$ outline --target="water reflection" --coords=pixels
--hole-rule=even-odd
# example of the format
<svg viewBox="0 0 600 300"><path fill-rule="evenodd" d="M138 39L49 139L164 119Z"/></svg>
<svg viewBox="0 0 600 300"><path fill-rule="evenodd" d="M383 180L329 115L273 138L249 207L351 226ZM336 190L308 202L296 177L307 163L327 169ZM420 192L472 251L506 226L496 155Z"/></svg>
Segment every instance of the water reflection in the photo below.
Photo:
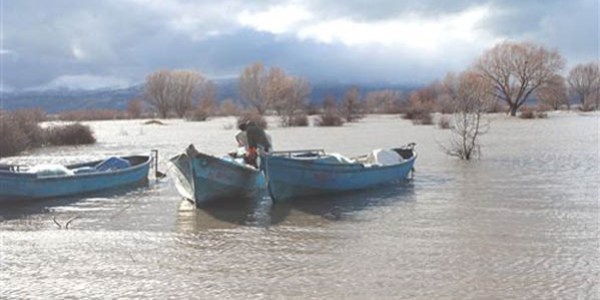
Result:
<svg viewBox="0 0 600 300"><path fill-rule="evenodd" d="M272 203L269 197L265 195L260 195L254 198L242 199L231 199L211 202L196 208L194 204L185 199L181 200L177 214L177 228L182 232L196 232L214 228L230 228L240 226L266 227L278 224L284 220L289 213L289 209L272 209Z"/></svg>
<svg viewBox="0 0 600 300"><path fill-rule="evenodd" d="M354 212L380 206L388 206L398 202L405 202L414 201L414 185L410 180L397 185L385 185L372 189L359 191L341 195L296 199L289 201L289 203L282 203L281 206L289 206L293 209L312 215L319 216L327 220L334 221L345 220ZM278 207L281 204L277 203Z"/></svg>
<svg viewBox="0 0 600 300"><path fill-rule="evenodd" d="M177 212L177 227L180 232L200 232L208 229L227 228L234 228L239 226L258 227L270 227L281 223L292 224L304 223L303 220L315 215L327 221L334 221L345 220L354 212L380 206L388 206L400 202L410 202L415 200L414 193L414 186L412 182L406 182L399 185L383 186L373 189L340 195L297 199L280 203L273 203L267 195L246 199L230 199L208 203L198 208L190 201L182 199Z"/></svg>
<svg viewBox="0 0 600 300"><path fill-rule="evenodd" d="M136 191L149 187L149 181L144 181L136 184L124 187L101 191L93 192L75 196L60 198L54 198L34 200L26 200L4 203L0 204L0 220L9 220L26 218L31 215L51 213L53 207L70 206L77 202L87 199L97 198L104 199L110 199L129 194Z"/></svg>
<svg viewBox="0 0 600 300"><path fill-rule="evenodd" d="M523 299L597 299L599 294L598 223L599 207L598 114L591 118L569 114L553 115L546 120L527 121L499 117L488 134L483 136L483 157L470 163L459 162L442 154L434 137L450 133L430 126L415 126L397 117L374 117L339 128L274 128L271 132L281 149L318 148L356 156L377 147L395 147L399 139L417 142L419 154L414 180L404 185L388 186L358 193L273 204L268 198L256 202L218 203L199 209L179 197L169 177L150 187L112 197L50 200L26 204L22 207L0 207L0 216L12 219L0 223L0 295L4 299L91 298L211 298L315 298L386 299L390 298ZM235 118L196 122L169 122L168 126L145 127L144 135L123 137L116 134L124 122L91 122L100 142L93 147L41 149L31 157L11 157L12 162L45 162L68 163L74 159L160 149L164 161L193 142L219 154L231 149L231 135L224 134L223 125ZM76 215L68 231L56 229L52 217L63 224Z"/></svg>

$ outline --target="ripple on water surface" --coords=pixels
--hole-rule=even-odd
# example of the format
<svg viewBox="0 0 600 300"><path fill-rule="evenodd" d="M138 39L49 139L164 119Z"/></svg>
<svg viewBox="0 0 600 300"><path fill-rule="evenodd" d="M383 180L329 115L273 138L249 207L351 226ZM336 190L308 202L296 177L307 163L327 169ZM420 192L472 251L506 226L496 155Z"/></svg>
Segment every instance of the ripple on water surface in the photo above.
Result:
<svg viewBox="0 0 600 300"><path fill-rule="evenodd" d="M437 143L448 138L449 132L425 126L416 126L394 116L373 116L340 128L288 128L270 127L276 149L321 148L350 156L364 154L375 148L393 147L416 141L419 153L414 180L406 183L347 195L274 204L265 196L252 200L217 203L198 209L177 195L170 178L150 182L148 186L108 193L0 207L0 297L21 299L76 298L350 298L358 299L389 298L563 298L597 298L600 279L598 207L599 189L598 116L582 117L575 114L551 114L547 120L524 121L495 116L488 134L483 136L482 159L467 164L441 154ZM110 155L145 154L155 147L160 153L160 170L167 170L166 160L192 143L200 150L219 155L233 148L234 118L220 118L205 122L165 121L165 125L142 125L141 121L89 122L98 137L97 145L71 148L66 147L37 150L26 156L3 159L2 163L36 164L41 162L72 163Z"/></svg>

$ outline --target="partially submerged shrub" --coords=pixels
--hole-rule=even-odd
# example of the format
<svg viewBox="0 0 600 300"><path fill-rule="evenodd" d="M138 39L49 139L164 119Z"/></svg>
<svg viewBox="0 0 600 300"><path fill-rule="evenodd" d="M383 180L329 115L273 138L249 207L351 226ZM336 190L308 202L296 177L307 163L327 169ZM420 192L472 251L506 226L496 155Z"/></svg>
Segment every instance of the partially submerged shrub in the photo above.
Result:
<svg viewBox="0 0 600 300"><path fill-rule="evenodd" d="M523 107L519 116L519 118L524 119L534 119L535 117L534 111L531 109L527 107Z"/></svg>
<svg viewBox="0 0 600 300"><path fill-rule="evenodd" d="M449 129L451 128L450 121L448 117L444 115L442 115L438 121L438 127L442 129Z"/></svg>
<svg viewBox="0 0 600 300"><path fill-rule="evenodd" d="M412 124L425 125L429 125L433 124L433 121L430 112L418 110L414 110L408 109L408 110L404 116L405 119L409 119L414 123Z"/></svg>
<svg viewBox="0 0 600 300"><path fill-rule="evenodd" d="M9 114L3 113L0 117L0 157L5 157L14 155L26 149L28 144L28 139L23 130L14 122Z"/></svg>
<svg viewBox="0 0 600 300"><path fill-rule="evenodd" d="M546 112L554 110L554 108L550 105L545 103L541 103L537 105L537 109L535 109L539 112Z"/></svg>
<svg viewBox="0 0 600 300"><path fill-rule="evenodd" d="M486 107L486 108L485 112L490 113L498 113L505 112L507 111L507 107L501 103L497 101L491 101Z"/></svg>
<svg viewBox="0 0 600 300"><path fill-rule="evenodd" d="M0 115L0 157L12 156L31 148L40 147L44 145L67 145L90 144L96 141L90 128L80 124L76 124L64 126L51 127L45 130L40 127L36 120L40 120L40 116L37 111L27 110L28 111L4 112Z"/></svg>
<svg viewBox="0 0 600 300"><path fill-rule="evenodd" d="M364 109L360 93L358 87L350 87L346 92L343 98L340 106L338 110L343 117L347 122L356 122L364 117Z"/></svg>
<svg viewBox="0 0 600 300"><path fill-rule="evenodd" d="M521 113L519 114L519 118L524 119L547 118L548 114L544 111L536 111L530 108L530 107L525 106L521 109Z"/></svg>
<svg viewBox="0 0 600 300"><path fill-rule="evenodd" d="M197 107L196 109L189 111L186 115L186 120L191 121L206 121L210 115L209 111L201 107Z"/></svg>
<svg viewBox="0 0 600 300"><path fill-rule="evenodd" d="M332 111L326 111L326 112L318 116L316 120L316 125L321 126L341 126L344 124L344 120L341 116L341 115Z"/></svg>
<svg viewBox="0 0 600 300"><path fill-rule="evenodd" d="M96 142L96 140L89 126L83 125L79 123L75 123L75 124L60 126L51 127L46 130L46 142L50 145L71 145L92 144Z"/></svg>
<svg viewBox="0 0 600 300"><path fill-rule="evenodd" d="M296 115L292 117L288 125L288 126L305 127L309 125L308 119L307 115L303 114L301 115Z"/></svg>
<svg viewBox="0 0 600 300"><path fill-rule="evenodd" d="M595 105L594 104L586 103L585 104L579 107L579 110L583 112L588 112L593 111L597 109Z"/></svg>
<svg viewBox="0 0 600 300"><path fill-rule="evenodd" d="M323 111L315 120L315 125L320 126L342 126L345 121L340 112L337 106L335 99L331 96L327 96L323 103Z"/></svg>
<svg viewBox="0 0 600 300"><path fill-rule="evenodd" d="M412 120L413 124L431 125L433 122L431 115L433 111L433 103L412 99L409 103L405 110L404 118L407 119Z"/></svg>
<svg viewBox="0 0 600 300"><path fill-rule="evenodd" d="M430 113L426 114L422 114L419 118L415 119L412 120L413 124L426 125L432 125L433 123L433 119Z"/></svg>
<svg viewBox="0 0 600 300"><path fill-rule="evenodd" d="M38 124L38 120L44 119L44 117L40 116L38 111L34 110L17 110L11 114L12 123L13 121L26 137L26 148L30 148L39 147L43 144L43 131Z"/></svg>
<svg viewBox="0 0 600 300"><path fill-rule="evenodd" d="M8 112L3 112L0 116L0 157L3 157L15 155L27 149L42 146L44 139L43 131L38 125L37 120L43 119L41 115L40 115L38 110L22 110L10 113Z"/></svg>

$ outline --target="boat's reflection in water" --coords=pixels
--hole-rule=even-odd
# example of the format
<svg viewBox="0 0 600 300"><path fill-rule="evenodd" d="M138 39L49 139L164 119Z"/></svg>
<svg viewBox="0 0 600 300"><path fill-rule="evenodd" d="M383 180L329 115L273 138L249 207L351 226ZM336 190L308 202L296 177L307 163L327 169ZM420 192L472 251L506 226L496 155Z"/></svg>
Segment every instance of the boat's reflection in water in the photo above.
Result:
<svg viewBox="0 0 600 300"><path fill-rule="evenodd" d="M178 213L177 224L178 229L183 232L196 232L208 229L225 228L231 228L239 226L243 226L266 227L278 224L286 218L288 212L274 209L271 201L269 197L262 194L254 198L240 199L230 199L206 203L197 208L192 202L184 199L180 202Z"/></svg>
<svg viewBox="0 0 600 300"><path fill-rule="evenodd" d="M103 199L106 201L99 201L98 206L105 206L109 203L114 203L127 202L123 200L130 198L134 195L143 194L150 185L149 180L145 179L140 182L123 187L116 188L100 191L91 192L78 195L35 200L23 200L12 202L0 203L0 221L26 218L32 215L42 215L52 213L56 216L57 212L53 208L60 207L72 207L91 199Z"/></svg>
<svg viewBox="0 0 600 300"><path fill-rule="evenodd" d="M382 206L388 206L403 202L410 202L414 201L414 188L412 182L408 181L397 185L385 185L371 189L358 191L336 195L318 197L295 199L290 200L288 205L290 205L293 211L300 211L307 214L320 217L330 221L339 221L344 220L352 216L356 212Z"/></svg>
<svg viewBox="0 0 600 300"><path fill-rule="evenodd" d="M198 208L190 201L183 199L180 203L178 211L177 226L181 232L200 232L208 229L233 228L240 226L267 227L283 224L288 225L296 225L310 223L315 225L327 222L346 220L354 213L362 210L414 201L414 188L412 182L406 182L398 185L390 185L357 192L319 197L295 199L280 203L273 203L268 196L263 194L255 198L247 199L231 199L209 203Z"/></svg>

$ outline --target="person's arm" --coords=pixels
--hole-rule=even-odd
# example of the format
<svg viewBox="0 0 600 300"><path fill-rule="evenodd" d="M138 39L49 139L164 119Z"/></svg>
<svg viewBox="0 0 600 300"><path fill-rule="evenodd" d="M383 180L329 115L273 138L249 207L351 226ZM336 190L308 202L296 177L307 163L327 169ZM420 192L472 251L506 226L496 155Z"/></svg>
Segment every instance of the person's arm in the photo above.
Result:
<svg viewBox="0 0 600 300"><path fill-rule="evenodd" d="M265 131L265 134L268 141L270 145L270 151L273 151L273 144L271 135Z"/></svg>

